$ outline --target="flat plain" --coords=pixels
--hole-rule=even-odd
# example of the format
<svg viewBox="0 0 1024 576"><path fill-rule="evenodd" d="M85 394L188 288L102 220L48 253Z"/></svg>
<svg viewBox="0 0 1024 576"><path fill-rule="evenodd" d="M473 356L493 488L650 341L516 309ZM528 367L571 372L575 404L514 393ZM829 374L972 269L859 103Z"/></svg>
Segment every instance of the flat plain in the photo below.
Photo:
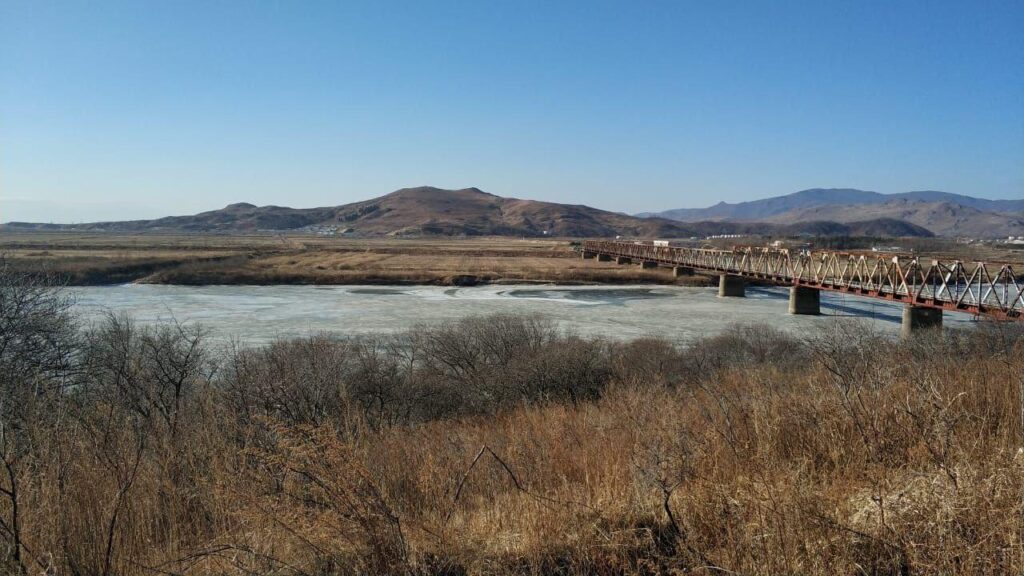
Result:
<svg viewBox="0 0 1024 576"><path fill-rule="evenodd" d="M99 285L131 282L186 285L365 284L406 284L465 285L489 283L623 284L627 283L712 285L716 279L702 275L674 278L668 268L642 269L638 266L583 260L575 249L578 239L486 237L351 238L305 234L183 234L28 231L0 230L0 254L13 269L44 270L58 274L70 285ZM880 240L903 246L902 254L918 253L924 259L938 258L1013 264L1018 273L1024 269L1024 250L1011 246L958 244L950 238ZM706 246L727 250L735 244L763 244L767 239L752 238L705 241ZM858 252L870 251L868 239L853 239Z"/></svg>
<svg viewBox="0 0 1024 576"><path fill-rule="evenodd" d="M394 239L390 238L356 239L302 235L212 235L156 234L134 235L70 232L0 232L0 253L17 269L45 269L63 276L72 285L94 285L132 282L191 285L222 284L468 284L493 282L608 283L648 283L709 284L711 279L702 276L674 279L669 269L649 269L581 259L571 239L519 239L502 237Z"/></svg>

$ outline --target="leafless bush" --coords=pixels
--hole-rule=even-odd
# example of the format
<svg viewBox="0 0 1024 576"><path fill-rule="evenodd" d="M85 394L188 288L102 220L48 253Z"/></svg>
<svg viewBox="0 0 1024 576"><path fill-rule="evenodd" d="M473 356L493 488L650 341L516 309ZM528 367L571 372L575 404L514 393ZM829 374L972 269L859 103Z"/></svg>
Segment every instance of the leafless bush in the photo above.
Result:
<svg viewBox="0 0 1024 576"><path fill-rule="evenodd" d="M8 398L24 393L36 394L45 392L44 388L67 384L67 379L77 345L76 322L70 311L72 301L55 279L45 274L15 271L8 268L6 261L0 260L0 392Z"/></svg>
<svg viewBox="0 0 1024 576"><path fill-rule="evenodd" d="M70 381L78 342L75 321L70 312L71 301L52 278L44 274L14 271L0 260L0 468L0 569L8 568L16 573L26 573L30 554L36 559L25 543L23 522L24 510L24 476L30 468L33 448L51 454L55 448L51 442L59 433L65 411L64 392Z"/></svg>
<svg viewBox="0 0 1024 576"><path fill-rule="evenodd" d="M182 411L193 398L196 388L208 380L211 369L202 327L190 327L174 322L155 326L139 327L129 318L110 313L100 325L88 332L83 357L82 392L96 397L90 401L104 403L125 409L137 418L162 427L173 437L177 431Z"/></svg>
<svg viewBox="0 0 1024 576"><path fill-rule="evenodd" d="M757 366L772 366L779 367L804 364L808 358L808 350L798 338L787 332L762 324L733 324L720 334L698 340L683 351L676 370L681 380L692 384L708 381L724 370Z"/></svg>
<svg viewBox="0 0 1024 576"><path fill-rule="evenodd" d="M687 371L691 368L685 361L685 353L677 346L663 339L651 338L643 338L623 343L614 343L609 347L610 365L615 381L626 384L649 387L674 386L687 376Z"/></svg>
<svg viewBox="0 0 1024 576"><path fill-rule="evenodd" d="M350 344L323 336L276 342L258 349L234 348L229 354L220 382L233 413L248 422L259 416L271 417L284 423L322 425L342 417L350 412L349 400L345 388L345 378L353 369L354 353Z"/></svg>
<svg viewBox="0 0 1024 576"><path fill-rule="evenodd" d="M597 397L610 378L608 347L604 343L563 333L548 319L531 316L498 315L457 321L437 326L420 326L393 336L341 340L323 336L278 342L259 349L235 349L229 356L221 382L235 413L246 417L271 416L292 424L332 424L345 430L358 421L374 428L472 414L487 413L523 401L554 400L578 401Z"/></svg>
<svg viewBox="0 0 1024 576"><path fill-rule="evenodd" d="M253 508L257 519L264 520L269 516L273 522L287 527L288 537L309 558L316 574L409 574L408 550L401 522L374 479L352 447L341 442L327 428L274 426L274 442L251 452L257 465L248 479L254 488L246 493L255 499ZM271 549L264 557L275 558Z"/></svg>

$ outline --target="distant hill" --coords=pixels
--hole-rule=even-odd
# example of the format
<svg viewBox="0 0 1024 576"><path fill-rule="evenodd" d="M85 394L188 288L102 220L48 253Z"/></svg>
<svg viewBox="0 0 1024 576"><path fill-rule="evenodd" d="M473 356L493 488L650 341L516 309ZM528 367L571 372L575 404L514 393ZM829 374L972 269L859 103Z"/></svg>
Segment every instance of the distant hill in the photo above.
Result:
<svg viewBox="0 0 1024 576"><path fill-rule="evenodd" d="M145 220L62 225L9 222L8 227L19 229L58 229L121 232L230 232L293 231L322 232L366 236L468 235L590 237L688 237L720 234L930 236L929 229L898 221L882 219L853 222L754 222L709 221L685 223L657 217L643 218L581 206L501 197L473 188L447 190L431 187L406 188L371 200L338 206L304 209L236 203L224 208L192 215Z"/></svg>
<svg viewBox="0 0 1024 576"><path fill-rule="evenodd" d="M688 235L690 226L664 219L645 219L601 210L581 205L572 205L499 197L474 188L447 190L431 187L406 188L371 200L332 207L300 209L277 206L257 206L247 203L232 204L224 208L188 216L177 216L148 220L105 222L70 225L54 225L12 222L7 227L25 229L63 229L126 232L176 231L181 232L330 231L364 236L443 235L567 236L604 237L619 235L650 237Z"/></svg>
<svg viewBox="0 0 1024 576"><path fill-rule="evenodd" d="M825 189L817 188L771 198L734 204L720 203L704 209L677 209L656 213L646 213L639 216L666 218L684 222L712 220L753 221L765 221L788 224L818 220L846 223L873 220L901 220L924 227L938 234L986 237L1024 234L1021 221L1024 210L1024 200L990 200L937 191L919 191L895 194L886 194L854 189Z"/></svg>
<svg viewBox="0 0 1024 576"><path fill-rule="evenodd" d="M825 220L807 220L780 226L776 234L791 236L801 235L824 236L857 236L880 237L931 237L935 235L931 230L902 220L887 218L878 218L858 221L840 222Z"/></svg>
<svg viewBox="0 0 1024 576"><path fill-rule="evenodd" d="M895 219L919 225L943 236L998 237L1024 235L1024 213L1008 213L984 211L952 202L900 199L881 204L859 205L828 205L794 210L769 218L772 222L789 224L811 220L829 220L839 222L869 219Z"/></svg>

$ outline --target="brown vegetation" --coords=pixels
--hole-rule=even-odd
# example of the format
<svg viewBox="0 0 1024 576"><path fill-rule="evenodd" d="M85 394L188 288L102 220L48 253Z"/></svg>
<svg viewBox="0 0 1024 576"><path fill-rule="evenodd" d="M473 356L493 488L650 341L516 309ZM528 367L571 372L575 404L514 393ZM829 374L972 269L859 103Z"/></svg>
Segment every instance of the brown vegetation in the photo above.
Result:
<svg viewBox="0 0 1024 576"><path fill-rule="evenodd" d="M714 284L718 278L703 275L674 278L668 268L654 269L581 259L569 239L466 238L458 239L362 239L321 237L309 235L126 235L95 233L23 233L0 232L0 253L5 254L10 266L20 270L46 270L57 274L69 285L93 285L131 282L190 285L236 284L257 285L288 284L408 284L460 285L477 283L538 282L565 284L594 283L649 283L705 286ZM980 245L963 246L947 239L900 239L901 248L934 257L1021 263L1021 252ZM884 238L821 238L814 241L821 249L865 249L894 242ZM737 244L760 244L767 240L754 237L708 241L709 246L728 249Z"/></svg>
<svg viewBox="0 0 1024 576"><path fill-rule="evenodd" d="M606 283L669 283L705 285L711 281L705 277L673 278L669 269L651 270L581 259L569 240L529 240L502 238L468 239L377 239L363 240L308 236L251 236L127 235L67 233L0 233L0 251L5 252L11 265L24 270L43 268L62 276L70 284L86 285L131 282L195 285L226 284L443 284L503 282Z"/></svg>
<svg viewBox="0 0 1024 576"><path fill-rule="evenodd" d="M543 318L501 316L471 319L373 339L337 340L316 336L250 349L215 350L206 344L202 330L173 325L141 327L120 316L78 332L63 295L42 278L5 273L0 295L0 571L57 574L786 574L850 574L1019 573L1024 569L1022 384L1024 341L1011 327L995 324L896 344L850 324L837 324L827 333L801 340L762 326L739 326L683 349L659 340L612 343L569 335Z"/></svg>

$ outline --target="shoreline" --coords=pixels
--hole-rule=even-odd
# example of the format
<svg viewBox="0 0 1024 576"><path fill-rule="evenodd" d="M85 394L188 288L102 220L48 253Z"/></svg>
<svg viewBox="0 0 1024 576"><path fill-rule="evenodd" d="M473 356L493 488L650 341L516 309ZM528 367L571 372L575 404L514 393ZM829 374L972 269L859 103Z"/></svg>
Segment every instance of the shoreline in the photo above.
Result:
<svg viewBox="0 0 1024 576"><path fill-rule="evenodd" d="M715 277L698 275L683 280L672 278L658 279L623 277L612 277L601 279L579 280L569 280L554 278L485 278L463 275L417 280L381 277L357 277L340 279L311 277L282 281L251 281L212 277L199 281L176 282L172 281L152 281L142 278L126 282L93 282L89 283L67 282L63 285L70 287L89 287L120 286L132 284L147 285L198 287L209 286L407 286L429 286L466 287L500 285L602 286L646 285L655 286L711 287L718 286Z"/></svg>

